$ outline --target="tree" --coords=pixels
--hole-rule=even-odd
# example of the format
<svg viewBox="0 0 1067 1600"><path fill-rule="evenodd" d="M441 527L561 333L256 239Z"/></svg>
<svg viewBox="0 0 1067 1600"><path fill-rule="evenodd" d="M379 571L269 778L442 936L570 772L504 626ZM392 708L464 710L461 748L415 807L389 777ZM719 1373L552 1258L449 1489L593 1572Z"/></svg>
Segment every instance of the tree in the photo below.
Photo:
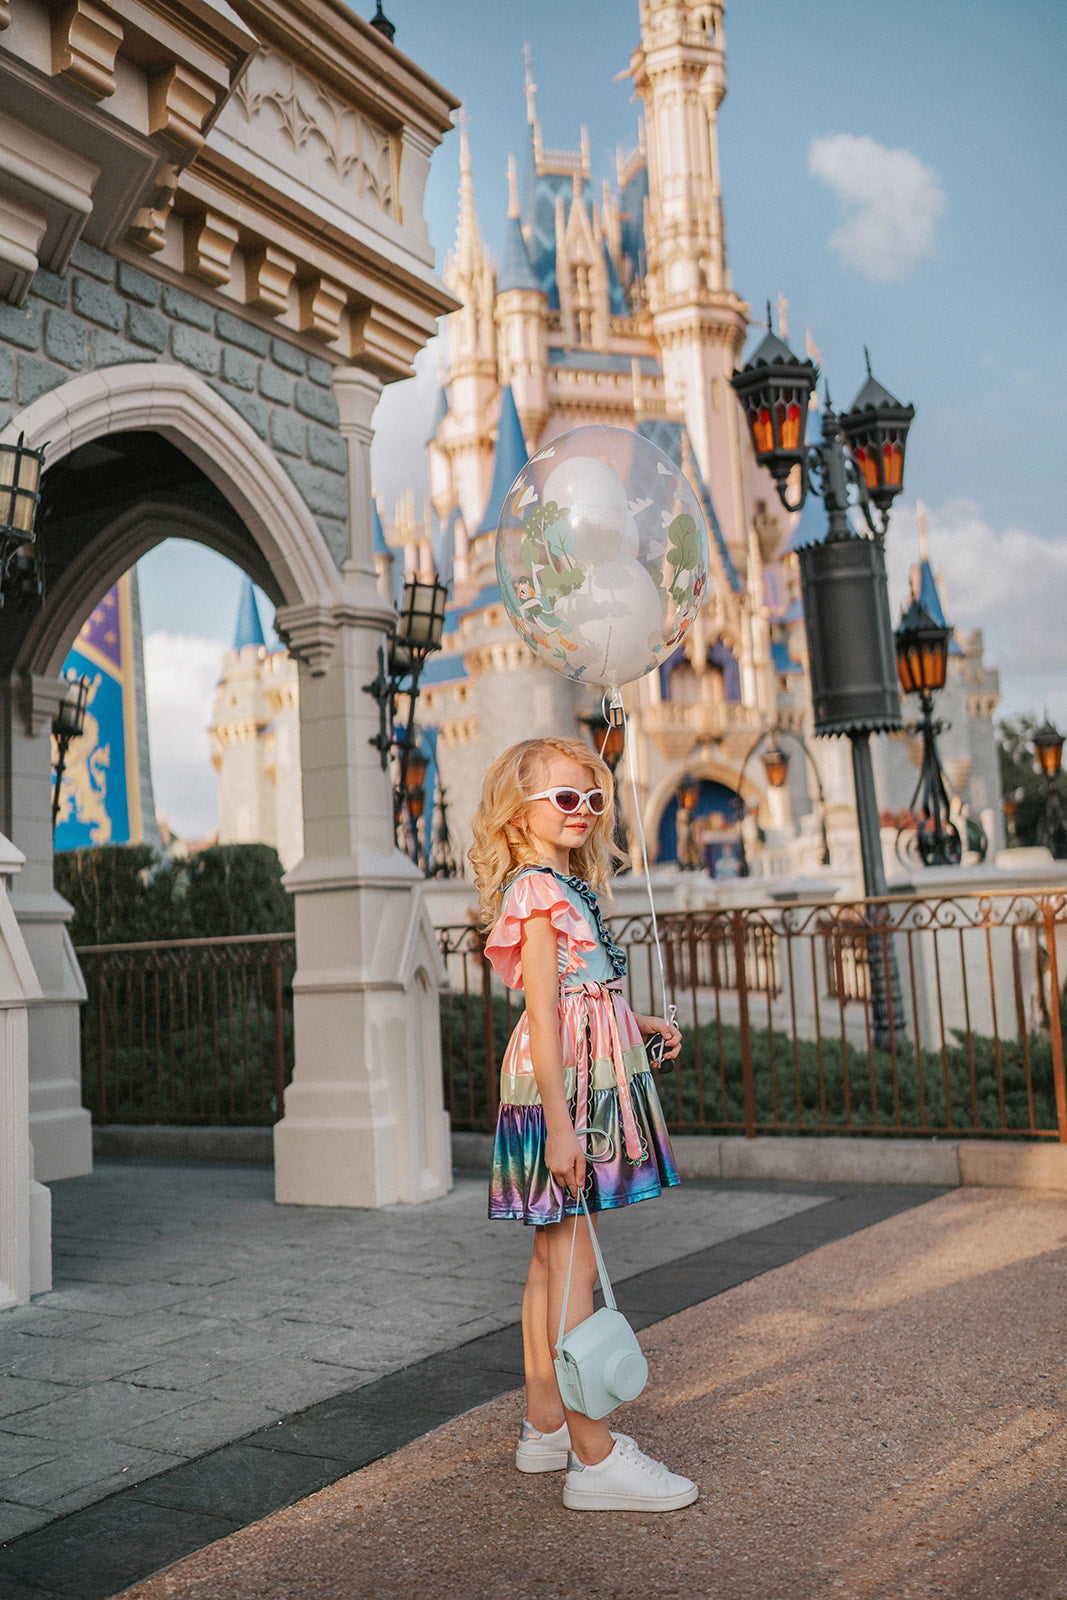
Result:
<svg viewBox="0 0 1067 1600"><path fill-rule="evenodd" d="M275 849L263 844L216 845L185 859L164 862L146 845L99 847L59 853L55 858L55 886L75 909L69 932L74 946L291 931L294 925L293 900L282 884L283 870Z"/></svg>

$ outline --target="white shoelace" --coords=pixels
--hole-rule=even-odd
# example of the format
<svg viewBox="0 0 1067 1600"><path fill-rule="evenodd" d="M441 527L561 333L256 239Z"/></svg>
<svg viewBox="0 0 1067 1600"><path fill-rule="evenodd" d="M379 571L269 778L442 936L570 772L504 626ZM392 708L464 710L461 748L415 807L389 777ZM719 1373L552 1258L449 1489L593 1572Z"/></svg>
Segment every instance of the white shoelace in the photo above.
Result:
<svg viewBox="0 0 1067 1600"><path fill-rule="evenodd" d="M643 1453L630 1436L615 1434L616 1443L622 1446L622 1452L632 1463L651 1476L665 1479L669 1476L665 1465Z"/></svg>

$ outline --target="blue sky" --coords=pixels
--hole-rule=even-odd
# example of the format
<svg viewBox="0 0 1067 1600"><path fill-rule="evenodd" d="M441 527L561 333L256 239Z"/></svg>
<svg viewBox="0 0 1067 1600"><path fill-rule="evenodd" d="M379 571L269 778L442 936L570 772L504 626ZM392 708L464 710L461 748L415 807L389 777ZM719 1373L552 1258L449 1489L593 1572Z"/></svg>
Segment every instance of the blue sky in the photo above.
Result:
<svg viewBox="0 0 1067 1600"><path fill-rule="evenodd" d="M933 563L943 573L948 620L985 631L988 658L1001 669L1004 714L1045 707L1067 722L1067 549L1061 462L1067 397L1064 301L1067 29L1061 0L900 0L891 9L866 0L733 0L726 14L727 92L719 123L728 254L735 287L760 317L765 300L786 296L790 344L801 353L810 328L836 404L847 405L861 385L865 343L876 374L894 394L916 406L902 498L888 540L895 616L916 549L915 498L925 501ZM530 42L545 144L576 149L582 123L589 129L595 181L614 175L615 146L636 144L637 114L628 81L615 82L638 35L637 0L543 0L529 8L487 0L385 0L399 47L466 102L478 218L490 250L501 251L506 210L506 155L524 151L526 133L522 46ZM163 672L171 637L229 643L236 613L239 576L209 552L166 546L142 564L143 623ZM380 438L374 454L376 490L388 505L409 482L425 489L423 446L433 400L435 360L432 351L417 379L389 390L379 409ZM440 263L456 232L458 138L451 135L434 157L425 210ZM171 805L176 827L203 831L213 779ZM360 0L355 9L370 18L372 0Z"/></svg>

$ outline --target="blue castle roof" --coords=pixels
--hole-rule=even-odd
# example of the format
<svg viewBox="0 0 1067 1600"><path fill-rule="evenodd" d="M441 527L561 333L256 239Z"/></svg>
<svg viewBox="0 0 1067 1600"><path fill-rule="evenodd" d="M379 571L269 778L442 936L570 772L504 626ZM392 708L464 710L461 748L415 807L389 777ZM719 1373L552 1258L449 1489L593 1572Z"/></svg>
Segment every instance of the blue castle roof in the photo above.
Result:
<svg viewBox="0 0 1067 1600"><path fill-rule="evenodd" d="M497 289L499 293L515 290L541 290L542 286L533 269L519 218L515 216L508 219L503 256L498 274Z"/></svg>
<svg viewBox="0 0 1067 1600"><path fill-rule="evenodd" d="M501 403L491 488L482 518L475 532L476 536L496 531L505 496L515 478L528 461L528 455L511 387L506 385L501 392Z"/></svg>
<svg viewBox="0 0 1067 1600"><path fill-rule="evenodd" d="M243 579L234 639L234 649L239 651L247 646L265 647L265 639L257 605L252 580L246 576Z"/></svg>

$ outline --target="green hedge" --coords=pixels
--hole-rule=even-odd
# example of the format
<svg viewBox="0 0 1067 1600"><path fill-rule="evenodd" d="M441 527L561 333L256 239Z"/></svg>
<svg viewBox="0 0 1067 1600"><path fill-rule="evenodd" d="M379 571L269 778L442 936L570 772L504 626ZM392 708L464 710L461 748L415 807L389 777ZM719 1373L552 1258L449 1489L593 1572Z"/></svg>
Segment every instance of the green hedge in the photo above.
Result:
<svg viewBox="0 0 1067 1600"><path fill-rule="evenodd" d="M913 1046L905 1042L897 1052L895 1092L891 1054L841 1045L840 1039L824 1039L820 1052L816 1043L756 1029L751 1033L756 1119L767 1132L772 1125L844 1128L851 1125L918 1132L925 1128L1026 1130L1030 1125L1025 1064L1029 1053L1035 1128L1056 1128L1051 1046L1046 1034L1001 1041L999 1049L1004 1106L1002 1119L998 1089L996 1041L987 1037L955 1038L945 1052L924 1049L918 1064ZM676 1071L659 1077L659 1090L669 1124L676 1132L744 1127L745 1116L740 1029L710 1022L699 1029L699 1071L694 1030L686 1027ZM446 1098L456 1127L487 1128L483 1002L480 997L451 995L442 1000L442 1041ZM504 1000L493 998L496 1055L499 1062L509 1034Z"/></svg>

